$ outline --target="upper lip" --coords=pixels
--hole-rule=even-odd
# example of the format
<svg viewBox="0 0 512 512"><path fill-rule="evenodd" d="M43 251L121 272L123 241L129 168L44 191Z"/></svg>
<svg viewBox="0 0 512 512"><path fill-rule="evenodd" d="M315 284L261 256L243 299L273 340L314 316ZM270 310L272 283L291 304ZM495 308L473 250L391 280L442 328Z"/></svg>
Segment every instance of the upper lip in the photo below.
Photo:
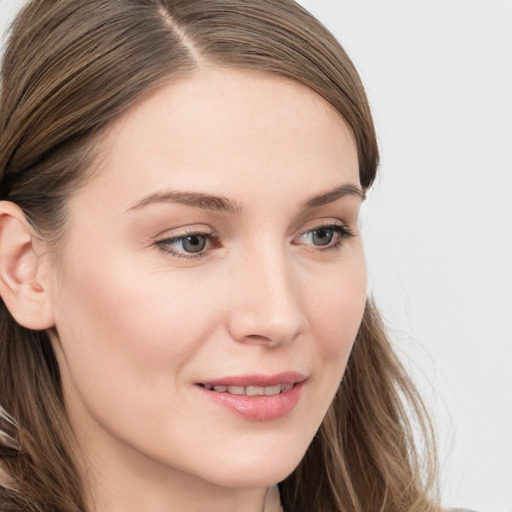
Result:
<svg viewBox="0 0 512 512"><path fill-rule="evenodd" d="M272 375L256 374L250 375L228 376L212 380L207 380L199 382L198 384L213 386L251 386L268 387L280 384L294 384L302 382L306 379L306 376L297 372L289 371Z"/></svg>

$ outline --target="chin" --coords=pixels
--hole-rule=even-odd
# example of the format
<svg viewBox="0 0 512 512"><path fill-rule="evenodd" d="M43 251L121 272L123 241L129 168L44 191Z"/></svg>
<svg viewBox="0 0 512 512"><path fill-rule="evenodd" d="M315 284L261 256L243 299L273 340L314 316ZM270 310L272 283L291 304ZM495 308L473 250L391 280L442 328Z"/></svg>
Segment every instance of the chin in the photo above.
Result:
<svg viewBox="0 0 512 512"><path fill-rule="evenodd" d="M274 461L269 461L265 469L249 467L244 467L244 470L231 471L225 468L222 469L222 475L218 473L211 477L206 478L212 483L220 487L244 489L255 488L268 487L284 480L295 470L296 465L290 465L274 467Z"/></svg>
<svg viewBox="0 0 512 512"><path fill-rule="evenodd" d="M304 454L303 452L299 453L291 453L287 451L281 451L273 450L256 453L252 456L246 453L241 457L226 458L212 465L208 470L209 476L205 475L206 479L215 484L224 487L243 488L267 487L285 479L294 471L302 459ZM220 472L218 468L222 468Z"/></svg>

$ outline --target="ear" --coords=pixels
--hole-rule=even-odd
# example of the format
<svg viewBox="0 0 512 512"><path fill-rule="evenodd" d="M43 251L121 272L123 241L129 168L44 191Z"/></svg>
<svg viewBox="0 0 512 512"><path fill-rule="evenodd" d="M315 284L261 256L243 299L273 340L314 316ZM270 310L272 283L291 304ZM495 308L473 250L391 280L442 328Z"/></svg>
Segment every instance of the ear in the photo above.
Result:
<svg viewBox="0 0 512 512"><path fill-rule="evenodd" d="M8 309L16 321L25 328L36 330L45 330L54 326L54 319L48 286L50 282L48 268L42 265L41 258L37 253L36 248L38 239L32 227L19 207L12 202L0 201L0 295Z"/></svg>

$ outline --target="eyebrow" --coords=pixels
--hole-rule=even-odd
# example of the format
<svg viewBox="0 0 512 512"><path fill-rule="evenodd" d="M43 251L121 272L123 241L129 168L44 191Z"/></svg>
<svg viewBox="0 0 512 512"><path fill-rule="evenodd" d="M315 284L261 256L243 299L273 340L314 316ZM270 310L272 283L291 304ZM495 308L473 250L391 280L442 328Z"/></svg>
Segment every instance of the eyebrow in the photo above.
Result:
<svg viewBox="0 0 512 512"><path fill-rule="evenodd" d="M224 197L194 192L167 191L165 192L152 194L144 198L128 209L128 211L139 209L151 204L158 203L175 203L207 210L224 212L238 214L242 212L243 208L241 204Z"/></svg>
<svg viewBox="0 0 512 512"><path fill-rule="evenodd" d="M127 211L137 210L151 204L166 203L175 203L212 211L217 211L235 214L240 214L243 210L243 206L239 203L225 197L195 192L173 191L164 191L166 192L155 193L145 197L129 208ZM364 201L366 193L357 186L349 184L345 184L327 192L315 196L307 200L302 206L303 210L319 207L333 202L346 196L355 196Z"/></svg>
<svg viewBox="0 0 512 512"><path fill-rule="evenodd" d="M354 196L359 197L363 202L365 199L365 192L357 186L350 184L344 184L330 191L315 196L306 201L303 206L303 209L307 209L319 207L333 202L346 196Z"/></svg>

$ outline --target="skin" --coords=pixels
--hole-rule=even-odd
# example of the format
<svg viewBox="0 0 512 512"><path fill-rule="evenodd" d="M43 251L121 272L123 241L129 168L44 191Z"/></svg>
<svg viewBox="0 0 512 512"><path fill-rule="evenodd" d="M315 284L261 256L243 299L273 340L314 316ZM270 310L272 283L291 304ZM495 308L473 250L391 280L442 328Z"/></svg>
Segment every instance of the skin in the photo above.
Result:
<svg viewBox="0 0 512 512"><path fill-rule="evenodd" d="M361 197L354 192L319 206L303 207L310 199L346 185L360 189L356 148L350 132L338 114L318 94L290 81L261 73L204 67L189 79L166 86L154 92L113 125L99 159L100 171L69 200L67 233L48 290L55 325L52 340L61 371L66 405L90 474L88 492L97 512L166 511L261 512L266 487L287 477L299 463L320 424L339 385L363 312L366 296L366 268L358 221ZM259 374L270 375L288 371L300 372L306 377L298 403L289 414L271 421L253 421L210 401L196 383L233 375ZM169 201L156 201L140 206L141 200L170 191L202 193L227 198L237 211L221 211ZM191 232L210 237L200 255L187 253L182 237ZM327 246L317 244L331 237ZM348 228L353 236L341 236Z"/></svg>

